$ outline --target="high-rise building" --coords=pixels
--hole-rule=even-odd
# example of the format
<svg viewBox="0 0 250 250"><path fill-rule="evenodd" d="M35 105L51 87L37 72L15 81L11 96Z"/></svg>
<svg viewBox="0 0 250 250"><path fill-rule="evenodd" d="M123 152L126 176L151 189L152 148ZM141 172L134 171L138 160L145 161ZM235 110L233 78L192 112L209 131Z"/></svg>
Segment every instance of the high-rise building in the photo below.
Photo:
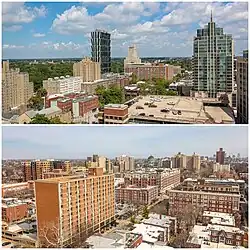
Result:
<svg viewBox="0 0 250 250"><path fill-rule="evenodd" d="M101 73L109 73L111 70L111 34L105 31L99 30L98 29L93 32L91 32L91 39L92 57L92 61L97 62L101 64Z"/></svg>
<svg viewBox="0 0 250 250"><path fill-rule="evenodd" d="M72 166L71 162L67 161L44 160L43 160L37 160L33 161L28 161L22 162L23 169L24 175L24 181L27 181L41 179L45 178L43 177L44 173L52 172L55 169L61 169L65 172L69 173L71 170Z"/></svg>
<svg viewBox="0 0 250 250"><path fill-rule="evenodd" d="M88 157L87 160L87 165L91 167L100 167L102 168L104 173L109 173L109 174L113 173L113 169L111 161L107 158L103 156L95 155L92 156L94 157Z"/></svg>
<svg viewBox="0 0 250 250"><path fill-rule="evenodd" d="M101 71L100 62L94 62L89 58L84 58L81 62L75 63L73 65L73 76L79 76L81 77L83 82L90 82L101 79Z"/></svg>
<svg viewBox="0 0 250 250"><path fill-rule="evenodd" d="M208 95L208 97L217 98L219 93L231 93L233 88L233 60L234 52L232 35L226 34L223 32L223 28L217 27L215 23L212 18L212 13L211 15L211 19L209 23L202 29L197 29L197 35L194 39L193 50L193 70L194 92L206 92Z"/></svg>
<svg viewBox="0 0 250 250"><path fill-rule="evenodd" d="M20 69L10 69L9 67L9 63L8 61L4 61L2 65L2 109L3 113L6 113L10 111L14 108L17 108L23 105L23 106L27 106L29 99L33 96L34 92L34 88L33 83L29 81L29 74L24 72L20 72Z"/></svg>
<svg viewBox="0 0 250 250"><path fill-rule="evenodd" d="M219 151L216 152L216 162L222 165L224 165L225 155L225 151L223 151L223 148L220 148Z"/></svg>
<svg viewBox="0 0 250 250"><path fill-rule="evenodd" d="M88 237L97 232L100 232L102 228L110 226L115 220L115 203L114 180L114 174L107 174L103 175L103 168L89 168L89 173L87 178L84 176L75 176L55 178L51 179L41 180L35 182L37 220L39 246L50 246L49 241L56 242L56 247L66 247L78 242L84 242Z"/></svg>
<svg viewBox="0 0 250 250"><path fill-rule="evenodd" d="M135 159L129 156L123 155L121 156L116 158L116 160L120 168L120 172L133 171L134 169L134 164L135 166L134 160Z"/></svg>
<svg viewBox="0 0 250 250"><path fill-rule="evenodd" d="M243 54L243 58L239 57L237 59L237 74L236 78L237 88L237 123L244 124L248 124L248 54L245 58Z"/></svg>
<svg viewBox="0 0 250 250"><path fill-rule="evenodd" d="M135 45L131 46L128 49L128 55L124 61L124 68L126 68L126 66L128 63L132 64L130 63L137 64L141 64L141 60L138 55L137 50Z"/></svg>

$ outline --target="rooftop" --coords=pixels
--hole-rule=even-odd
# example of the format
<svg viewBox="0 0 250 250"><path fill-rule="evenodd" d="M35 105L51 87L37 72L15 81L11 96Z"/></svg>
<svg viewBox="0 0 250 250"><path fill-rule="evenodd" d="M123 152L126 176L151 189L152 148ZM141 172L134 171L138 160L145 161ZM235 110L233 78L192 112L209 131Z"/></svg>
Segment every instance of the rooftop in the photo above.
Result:
<svg viewBox="0 0 250 250"><path fill-rule="evenodd" d="M230 112L230 108L222 107L205 106L202 99L189 97L171 96L144 96L132 105L129 108L129 113L131 120L136 119L144 120L161 121L176 123L188 123L192 124L197 123L221 123L221 122L230 124L235 123L232 115ZM149 107L149 105L145 105L145 103L154 103L158 107ZM143 107L143 109L136 109L137 105ZM162 109L168 109L168 112L161 112ZM181 115L176 113L181 110ZM145 115L140 115L141 113L145 113Z"/></svg>
<svg viewBox="0 0 250 250"><path fill-rule="evenodd" d="M109 108L120 109L124 109L128 108L128 106L123 104L108 104L103 107L105 108Z"/></svg>
<svg viewBox="0 0 250 250"><path fill-rule="evenodd" d="M208 211L204 211L203 216L210 217L211 217L211 223L214 224L229 226L235 226L235 219L233 215L232 214L217 212Z"/></svg>
<svg viewBox="0 0 250 250"><path fill-rule="evenodd" d="M61 109L56 106L54 107L52 107L40 110L38 113L38 114L43 115L44 114L45 115L49 115L54 113L61 112Z"/></svg>

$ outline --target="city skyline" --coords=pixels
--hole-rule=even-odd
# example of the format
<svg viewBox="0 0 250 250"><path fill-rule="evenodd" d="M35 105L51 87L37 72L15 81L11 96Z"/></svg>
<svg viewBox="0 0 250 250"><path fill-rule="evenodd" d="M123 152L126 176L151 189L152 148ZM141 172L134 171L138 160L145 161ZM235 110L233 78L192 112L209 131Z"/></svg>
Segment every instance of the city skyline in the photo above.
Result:
<svg viewBox="0 0 250 250"><path fill-rule="evenodd" d="M90 32L97 28L104 29L111 33L112 49L111 57L125 57L127 54L127 47L136 43L140 57L154 56L179 57L191 56L193 51L192 47L193 43L193 38L196 34L196 30L209 22L211 10L213 11L213 18L217 25L223 28L226 33L232 34L235 41L235 54L239 55L242 51L248 47L248 29L247 25L248 21L248 2L225 3L221 2L209 3L185 3L174 2L164 3L156 2L152 3L148 2L102 3L77 3L71 2L53 3L49 2L43 3L35 2L23 3L3 3L3 59L40 58L68 58L86 56L90 56ZM204 13L201 17L200 13Z"/></svg>
<svg viewBox="0 0 250 250"><path fill-rule="evenodd" d="M100 126L94 127L88 127L84 126L80 127L72 126L66 127L3 127L2 133L3 159L83 159L93 154L97 154L112 158L125 154L137 158L143 158L152 155L156 157L162 157L171 156L181 152L188 155L195 153L206 156L213 156L219 148L223 148L228 155L240 153L244 157L248 155L248 132L246 126L238 127L227 127L209 126L195 127L171 126L166 129L165 127L153 126L145 127L139 126L115 127L117 126L104 127ZM236 141L240 141L237 145Z"/></svg>

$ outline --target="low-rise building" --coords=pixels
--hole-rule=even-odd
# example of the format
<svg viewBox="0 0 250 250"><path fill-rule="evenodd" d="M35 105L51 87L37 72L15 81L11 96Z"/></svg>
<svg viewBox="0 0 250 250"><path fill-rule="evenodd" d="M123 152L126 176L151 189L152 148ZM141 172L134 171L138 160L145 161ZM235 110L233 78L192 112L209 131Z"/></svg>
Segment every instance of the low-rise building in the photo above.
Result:
<svg viewBox="0 0 250 250"><path fill-rule="evenodd" d="M4 198L6 199L2 199L2 220L8 223L13 223L11 222L19 221L27 217L28 215L28 207L27 203L22 202L22 201L15 198Z"/></svg>
<svg viewBox="0 0 250 250"><path fill-rule="evenodd" d="M228 164L229 165L224 164L214 163L213 166L213 172L230 172L230 165Z"/></svg>
<svg viewBox="0 0 250 250"><path fill-rule="evenodd" d="M104 106L104 110L99 112L98 117L98 119L99 123L110 124L123 124L128 123L129 118L128 115L128 106L123 104L109 104Z"/></svg>
<svg viewBox="0 0 250 250"><path fill-rule="evenodd" d="M239 229L239 228L229 226L213 225L209 224L206 226L195 225L192 231L189 236L187 243L188 243L190 248L233 248L237 247L238 249L245 244L244 237L245 239L245 233L244 231Z"/></svg>
<svg viewBox="0 0 250 250"><path fill-rule="evenodd" d="M139 187L131 185L129 186L122 185L124 186L120 186L115 189L116 202L119 203L128 203L139 204L148 205L152 203L157 199L158 195L158 187L156 186Z"/></svg>
<svg viewBox="0 0 250 250"><path fill-rule="evenodd" d="M66 123L70 123L71 121L71 112L64 112L58 107L51 107L49 108L43 109L39 111L37 111L31 110L24 113L18 117L18 123L21 124L29 124L36 115L44 115L48 118L50 119L55 118L59 118L61 122Z"/></svg>
<svg viewBox="0 0 250 250"><path fill-rule="evenodd" d="M174 217L166 216L158 214L149 214L149 218L148 219L144 219L140 224L135 224L135 229L131 232L136 233L141 233L142 235L142 242L148 243L149 244L154 245L158 242L168 243L170 241L170 237L174 235L176 232L176 218Z"/></svg>

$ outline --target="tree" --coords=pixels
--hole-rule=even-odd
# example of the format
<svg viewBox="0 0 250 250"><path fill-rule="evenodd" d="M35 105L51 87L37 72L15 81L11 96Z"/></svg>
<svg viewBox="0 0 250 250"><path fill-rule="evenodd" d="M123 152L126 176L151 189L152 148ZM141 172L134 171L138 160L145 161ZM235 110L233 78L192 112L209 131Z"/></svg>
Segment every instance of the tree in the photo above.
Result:
<svg viewBox="0 0 250 250"><path fill-rule="evenodd" d="M47 94L47 90L43 88L41 88L37 90L37 95L41 97L45 97Z"/></svg>
<svg viewBox="0 0 250 250"><path fill-rule="evenodd" d="M34 117L33 117L30 123L31 124L51 124L51 120L48 118L43 114L41 115L42 114L38 114Z"/></svg>
<svg viewBox="0 0 250 250"><path fill-rule="evenodd" d="M43 104L44 102L42 97L37 95L34 95L36 96L32 96L29 100L28 103L28 107L31 109L37 110L41 110L43 108Z"/></svg>
<svg viewBox="0 0 250 250"><path fill-rule="evenodd" d="M130 218L130 222L134 224L136 223L135 218L135 216L133 214Z"/></svg>
<svg viewBox="0 0 250 250"><path fill-rule="evenodd" d="M142 216L146 219L150 218L149 217L149 211L147 206L144 206Z"/></svg>
<svg viewBox="0 0 250 250"><path fill-rule="evenodd" d="M51 124L63 124L63 122L61 122L59 117L53 117L55 118L51 118L50 121Z"/></svg>

